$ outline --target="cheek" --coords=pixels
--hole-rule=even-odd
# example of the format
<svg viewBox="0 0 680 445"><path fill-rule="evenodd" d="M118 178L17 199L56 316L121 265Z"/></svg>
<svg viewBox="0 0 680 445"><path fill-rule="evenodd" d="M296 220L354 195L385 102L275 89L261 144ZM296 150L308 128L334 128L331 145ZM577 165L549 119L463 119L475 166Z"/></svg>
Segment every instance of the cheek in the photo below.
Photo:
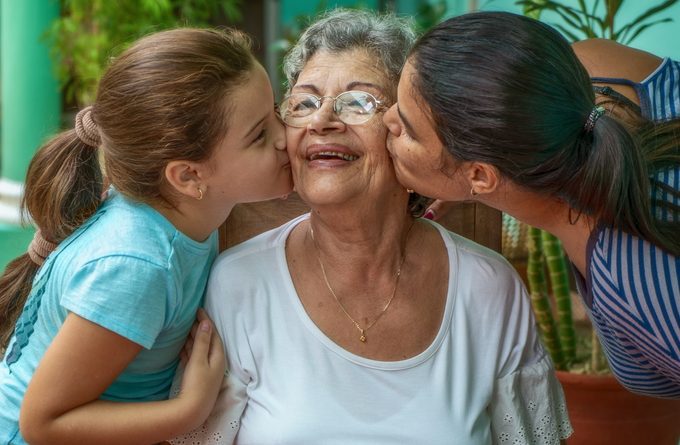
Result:
<svg viewBox="0 0 680 445"><path fill-rule="evenodd" d="M286 127L285 131L286 141L286 149L288 154L291 159L295 157L298 151L299 145L300 147L302 137L304 134L304 130L296 128Z"/></svg>

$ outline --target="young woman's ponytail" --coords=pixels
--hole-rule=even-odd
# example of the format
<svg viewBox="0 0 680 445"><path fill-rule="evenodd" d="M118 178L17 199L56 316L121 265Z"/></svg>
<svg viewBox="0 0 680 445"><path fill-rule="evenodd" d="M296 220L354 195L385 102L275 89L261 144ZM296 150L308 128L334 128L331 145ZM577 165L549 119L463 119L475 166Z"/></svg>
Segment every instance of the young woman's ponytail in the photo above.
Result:
<svg viewBox="0 0 680 445"><path fill-rule="evenodd" d="M95 212L101 201L103 178L99 165L97 149L99 139L92 115L92 107L80 111L76 119L76 129L60 133L40 148L29 165L21 207L36 227L36 235L25 253L8 264L0 280L0 350L6 347L17 319L30 292L35 275L44 260L57 245L74 231Z"/></svg>

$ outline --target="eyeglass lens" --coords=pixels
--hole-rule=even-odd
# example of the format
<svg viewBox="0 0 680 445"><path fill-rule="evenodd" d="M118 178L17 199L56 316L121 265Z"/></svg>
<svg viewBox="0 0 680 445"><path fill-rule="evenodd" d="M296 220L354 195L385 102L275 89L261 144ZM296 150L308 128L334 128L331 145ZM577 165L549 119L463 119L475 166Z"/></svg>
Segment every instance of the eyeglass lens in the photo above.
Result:
<svg viewBox="0 0 680 445"><path fill-rule="evenodd" d="M359 124L368 121L378 108L379 103L375 97L368 93L360 91L348 91L342 93L335 97L320 97L306 93L300 93L294 94L284 99L281 105L281 111L282 117L286 124L293 126L304 126L310 121L313 114L321 108L324 100L330 99L334 101L333 109L340 120L349 125Z"/></svg>

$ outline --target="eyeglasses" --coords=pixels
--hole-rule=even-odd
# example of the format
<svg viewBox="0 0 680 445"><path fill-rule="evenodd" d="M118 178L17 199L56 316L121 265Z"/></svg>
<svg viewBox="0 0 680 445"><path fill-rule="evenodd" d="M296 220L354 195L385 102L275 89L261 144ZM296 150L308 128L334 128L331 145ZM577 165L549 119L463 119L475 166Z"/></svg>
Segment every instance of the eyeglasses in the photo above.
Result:
<svg viewBox="0 0 680 445"><path fill-rule="evenodd" d="M363 91L353 90L344 92L336 96L326 96L320 97L307 93L298 93L287 96L280 104L280 115L285 124L294 127L304 127L311 121L313 116L321 107L325 99L333 99L333 111L341 121L349 125L356 125L364 123L371 119L375 113L388 108L383 102L375 98L372 94Z"/></svg>

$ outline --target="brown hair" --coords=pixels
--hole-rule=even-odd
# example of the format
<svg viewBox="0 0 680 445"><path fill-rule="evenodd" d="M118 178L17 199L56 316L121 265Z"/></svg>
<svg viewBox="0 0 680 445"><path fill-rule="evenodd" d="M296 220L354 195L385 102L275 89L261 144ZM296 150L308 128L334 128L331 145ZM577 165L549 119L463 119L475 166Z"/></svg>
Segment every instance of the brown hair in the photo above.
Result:
<svg viewBox="0 0 680 445"><path fill-rule="evenodd" d="M250 40L243 34L232 29L216 30L186 28L160 32L142 38L114 60L100 81L91 116L101 137L100 147L107 179L122 194L139 202L173 205L174 197L165 183L164 168L172 160L204 161L209 158L218 142L226 133L230 110L226 99L233 89L244 83L255 63L250 48ZM56 135L36 153L29 166L22 206L48 241L58 243L66 238L97 210L103 190L103 176L99 164L97 150L83 142L72 129ZM6 346L17 318L29 293L38 266L25 254L10 262L0 280L0 349Z"/></svg>

